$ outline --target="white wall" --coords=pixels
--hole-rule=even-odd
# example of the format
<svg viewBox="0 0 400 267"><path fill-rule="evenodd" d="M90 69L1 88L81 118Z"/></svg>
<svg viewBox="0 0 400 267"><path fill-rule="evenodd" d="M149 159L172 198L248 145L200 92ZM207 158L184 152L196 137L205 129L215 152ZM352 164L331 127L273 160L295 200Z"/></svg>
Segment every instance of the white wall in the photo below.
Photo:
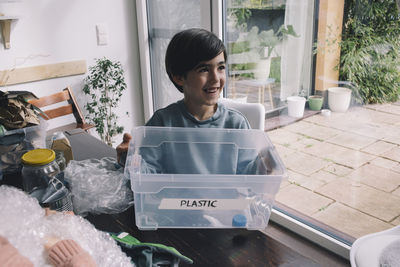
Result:
<svg viewBox="0 0 400 267"><path fill-rule="evenodd" d="M20 19L12 24L11 31L11 49L4 49L3 40L0 40L0 70L57 63L75 60L86 60L88 66L94 64L94 59L104 56L112 60L117 60L121 62L125 71L125 80L127 84L127 88L122 99L121 103L116 111L120 118L119 124L125 126L125 131L130 131L131 127L144 124L142 93L140 78L140 68L137 33L136 9L134 0L21 0L14 2L7 2L0 0L0 13L7 15L18 15ZM85 98L82 90L85 74L34 82L11 86L0 87L0 90L29 90L38 96L47 95L60 90L70 84L83 112L87 113L84 108ZM108 46L97 46L96 29L96 23L104 23L108 26L109 40ZM118 136L115 140L117 144L121 141L122 137ZM53 123L50 127L58 126ZM129 111L129 118L125 113Z"/></svg>

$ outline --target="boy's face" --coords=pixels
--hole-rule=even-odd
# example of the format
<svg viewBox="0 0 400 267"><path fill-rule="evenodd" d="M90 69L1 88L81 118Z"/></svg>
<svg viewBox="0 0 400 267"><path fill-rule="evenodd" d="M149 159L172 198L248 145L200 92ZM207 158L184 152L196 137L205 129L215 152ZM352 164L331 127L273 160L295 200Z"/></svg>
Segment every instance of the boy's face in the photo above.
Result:
<svg viewBox="0 0 400 267"><path fill-rule="evenodd" d="M200 106L206 105L209 106L214 106L217 102L220 94L225 84L226 79L224 54L220 53L218 56L208 61L200 62L194 69L187 72L186 77L177 76L173 78L175 82L182 86L185 100L185 102L191 105Z"/></svg>

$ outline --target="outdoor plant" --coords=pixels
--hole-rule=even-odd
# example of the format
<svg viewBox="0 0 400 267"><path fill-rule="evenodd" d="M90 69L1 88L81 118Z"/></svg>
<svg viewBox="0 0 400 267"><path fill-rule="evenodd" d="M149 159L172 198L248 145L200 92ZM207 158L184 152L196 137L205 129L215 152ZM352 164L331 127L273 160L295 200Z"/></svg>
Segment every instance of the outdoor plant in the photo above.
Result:
<svg viewBox="0 0 400 267"><path fill-rule="evenodd" d="M277 45L281 44L289 36L297 37L292 25L282 25L275 33L274 30L263 31L259 32L258 26L253 26L247 34L241 36L236 42L232 43L229 48L231 52L229 61L234 62L247 62L249 63L236 64L232 64L232 70L239 70L252 69L256 68L257 64L261 60L270 60Z"/></svg>
<svg viewBox="0 0 400 267"><path fill-rule="evenodd" d="M394 0L382 0L378 1L364 0L348 0L345 7L344 26L342 37L340 44L341 49L340 66L340 80L350 82L355 85L364 103L379 103L395 101L399 99L400 91L400 74L399 70L400 62L400 19L398 6Z"/></svg>
<svg viewBox="0 0 400 267"><path fill-rule="evenodd" d="M114 110L118 105L121 99L123 91L126 89L126 84L124 78L124 71L120 62L116 61L112 61L104 57L105 58L95 59L95 65L89 67L89 75L84 80L83 93L89 96L90 100L85 104L85 108L88 112L86 118L96 125L96 130L102 140L109 145L112 146L113 142L113 137L123 132L124 127L117 124L118 118Z"/></svg>

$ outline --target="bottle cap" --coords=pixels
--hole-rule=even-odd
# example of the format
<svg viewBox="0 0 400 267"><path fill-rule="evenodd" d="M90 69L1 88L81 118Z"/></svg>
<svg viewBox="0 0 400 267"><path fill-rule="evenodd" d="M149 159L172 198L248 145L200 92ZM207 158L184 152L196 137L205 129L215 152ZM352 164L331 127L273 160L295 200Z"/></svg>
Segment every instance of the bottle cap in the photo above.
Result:
<svg viewBox="0 0 400 267"><path fill-rule="evenodd" d="M246 226L247 222L247 220L245 216L240 214L238 214L234 216L232 220L232 226L239 227Z"/></svg>
<svg viewBox="0 0 400 267"><path fill-rule="evenodd" d="M27 165L38 166L45 165L51 162L55 159L55 153L53 150L49 149L35 149L27 152L21 157L22 162Z"/></svg>

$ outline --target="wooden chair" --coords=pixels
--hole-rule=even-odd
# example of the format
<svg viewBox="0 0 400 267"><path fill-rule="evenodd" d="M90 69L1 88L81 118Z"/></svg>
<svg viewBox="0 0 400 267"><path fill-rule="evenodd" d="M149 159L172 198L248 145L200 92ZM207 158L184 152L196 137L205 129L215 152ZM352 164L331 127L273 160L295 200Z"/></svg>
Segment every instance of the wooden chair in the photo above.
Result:
<svg viewBox="0 0 400 267"><path fill-rule="evenodd" d="M44 119L49 120L71 114L73 114L76 120L76 123L73 123L50 130L53 132L58 131L64 131L71 130L76 128L80 128L86 131L96 126L91 124L86 123L83 115L78 105L70 87L67 87L60 92L50 95L41 97L38 99L32 99L28 101L30 103L41 109L44 112L46 116L41 115ZM43 108L55 104L60 103L65 102L68 104L61 106L57 107L48 109L42 109Z"/></svg>

